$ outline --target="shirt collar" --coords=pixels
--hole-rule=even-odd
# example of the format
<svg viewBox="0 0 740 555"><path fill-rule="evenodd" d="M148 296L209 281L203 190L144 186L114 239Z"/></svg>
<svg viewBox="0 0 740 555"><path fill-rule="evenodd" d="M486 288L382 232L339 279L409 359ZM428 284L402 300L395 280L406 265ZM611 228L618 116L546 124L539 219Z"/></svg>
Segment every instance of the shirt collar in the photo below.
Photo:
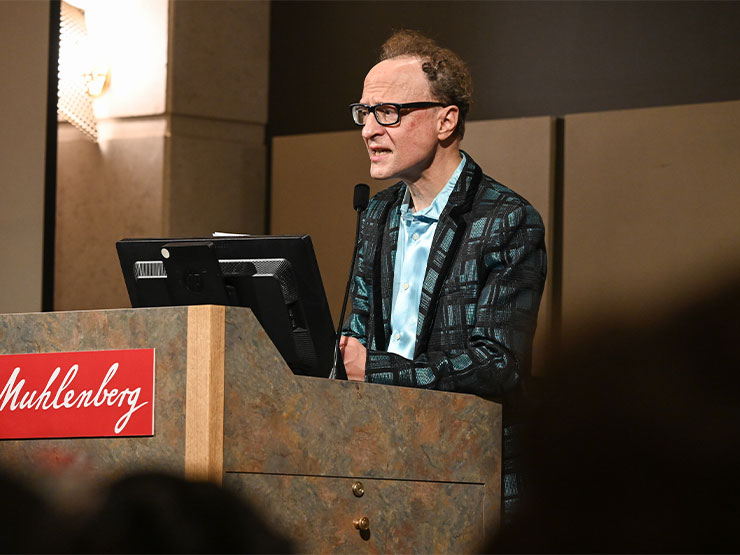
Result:
<svg viewBox="0 0 740 555"><path fill-rule="evenodd" d="M410 217L417 217L424 218L438 222L442 210L444 209L465 165L466 159L465 153L461 152L461 161L443 189L437 195L429 206L414 213L409 213L409 207L411 200L409 188L407 186L401 206L401 218L405 217L408 213Z"/></svg>

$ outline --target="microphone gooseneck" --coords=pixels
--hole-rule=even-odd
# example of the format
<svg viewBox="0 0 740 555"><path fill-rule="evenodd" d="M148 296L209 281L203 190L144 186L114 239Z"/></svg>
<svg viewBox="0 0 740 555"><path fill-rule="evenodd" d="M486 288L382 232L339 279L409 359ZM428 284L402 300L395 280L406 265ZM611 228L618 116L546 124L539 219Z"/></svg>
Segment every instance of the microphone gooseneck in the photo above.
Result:
<svg viewBox="0 0 740 555"><path fill-rule="evenodd" d="M339 346L349 293L353 273L359 244L359 237L361 218L362 213L367 207L369 200L369 186L365 184L357 184L354 189L353 206L357 213L355 240L351 263L350 270L336 333L333 363L333 366L329 375L329 379L347 379L346 372L343 364L339 364L340 356L339 358L340 351Z"/></svg>

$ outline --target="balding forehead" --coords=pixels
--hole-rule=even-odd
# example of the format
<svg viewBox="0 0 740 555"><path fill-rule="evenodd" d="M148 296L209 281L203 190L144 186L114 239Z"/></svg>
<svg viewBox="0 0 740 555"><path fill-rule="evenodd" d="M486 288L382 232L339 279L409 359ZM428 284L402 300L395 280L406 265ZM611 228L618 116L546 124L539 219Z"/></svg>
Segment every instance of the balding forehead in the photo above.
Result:
<svg viewBox="0 0 740 555"><path fill-rule="evenodd" d="M368 73L366 79L379 75L399 75L397 76L407 75L411 76L416 75L423 75L421 60L417 58L408 56L401 56L384 60L376 64Z"/></svg>
<svg viewBox="0 0 740 555"><path fill-rule="evenodd" d="M385 96L394 92L421 95L420 98L406 99L407 100L425 100L429 98L430 90L427 78L422 69L421 61L416 57L402 56L381 61L368 72L364 82L363 98L367 95L375 96L376 93ZM394 101L390 98L375 98L374 101Z"/></svg>
<svg viewBox="0 0 740 555"><path fill-rule="evenodd" d="M421 59L417 57L413 56L396 56L398 57L389 58L380 62L375 66L379 66L384 64L390 66L395 66L399 68L404 67L410 66L417 67L421 70Z"/></svg>

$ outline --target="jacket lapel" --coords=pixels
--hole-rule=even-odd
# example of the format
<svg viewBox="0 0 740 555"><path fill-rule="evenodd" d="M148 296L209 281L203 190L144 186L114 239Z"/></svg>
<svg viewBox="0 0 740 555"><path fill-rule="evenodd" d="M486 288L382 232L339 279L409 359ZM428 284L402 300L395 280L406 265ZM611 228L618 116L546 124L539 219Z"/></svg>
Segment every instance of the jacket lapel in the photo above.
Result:
<svg viewBox="0 0 740 555"><path fill-rule="evenodd" d="M415 350L415 357L426 351L433 324L440 292L455 258L455 254L467 228L467 217L470 211L482 177L481 169L466 152L466 164L448 201L440 216L430 250L419 306L419 314L417 326L417 338ZM390 294L392 295L392 277ZM389 313L387 322L391 318Z"/></svg>
<svg viewBox="0 0 740 555"><path fill-rule="evenodd" d="M374 341L376 349L383 350L387 349L390 335L390 326L395 258L397 248L400 219L400 211L401 201L405 192L405 186L401 186L395 197L389 198L381 216L379 220L377 241L374 256L373 295Z"/></svg>

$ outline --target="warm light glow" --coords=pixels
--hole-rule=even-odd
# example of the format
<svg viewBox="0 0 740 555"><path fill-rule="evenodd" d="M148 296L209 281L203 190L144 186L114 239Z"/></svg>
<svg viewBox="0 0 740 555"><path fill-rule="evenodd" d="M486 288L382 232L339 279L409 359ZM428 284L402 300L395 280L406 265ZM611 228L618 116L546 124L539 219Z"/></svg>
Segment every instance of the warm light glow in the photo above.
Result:
<svg viewBox="0 0 740 555"><path fill-rule="evenodd" d="M86 86L87 93L93 97L100 97L107 89L110 79L110 70L107 68L104 69L99 67L99 68L92 69L88 72L83 74L83 78Z"/></svg>
<svg viewBox="0 0 740 555"><path fill-rule="evenodd" d="M92 74L84 12L66 2L62 2L61 7L58 88L58 114L68 121L92 139L97 141L97 125L88 91L87 83L84 76L88 73Z"/></svg>
<svg viewBox="0 0 740 555"><path fill-rule="evenodd" d="M60 51L60 97L63 86L62 79L75 80L75 96L66 103L64 117L71 121L67 115L72 109L84 109L84 125L89 121L88 115L92 115L95 127L108 120L164 113L166 106L168 24L169 0L72 0L62 2L63 11L77 14L70 23L75 29L84 28L85 44L76 44L63 56Z"/></svg>

